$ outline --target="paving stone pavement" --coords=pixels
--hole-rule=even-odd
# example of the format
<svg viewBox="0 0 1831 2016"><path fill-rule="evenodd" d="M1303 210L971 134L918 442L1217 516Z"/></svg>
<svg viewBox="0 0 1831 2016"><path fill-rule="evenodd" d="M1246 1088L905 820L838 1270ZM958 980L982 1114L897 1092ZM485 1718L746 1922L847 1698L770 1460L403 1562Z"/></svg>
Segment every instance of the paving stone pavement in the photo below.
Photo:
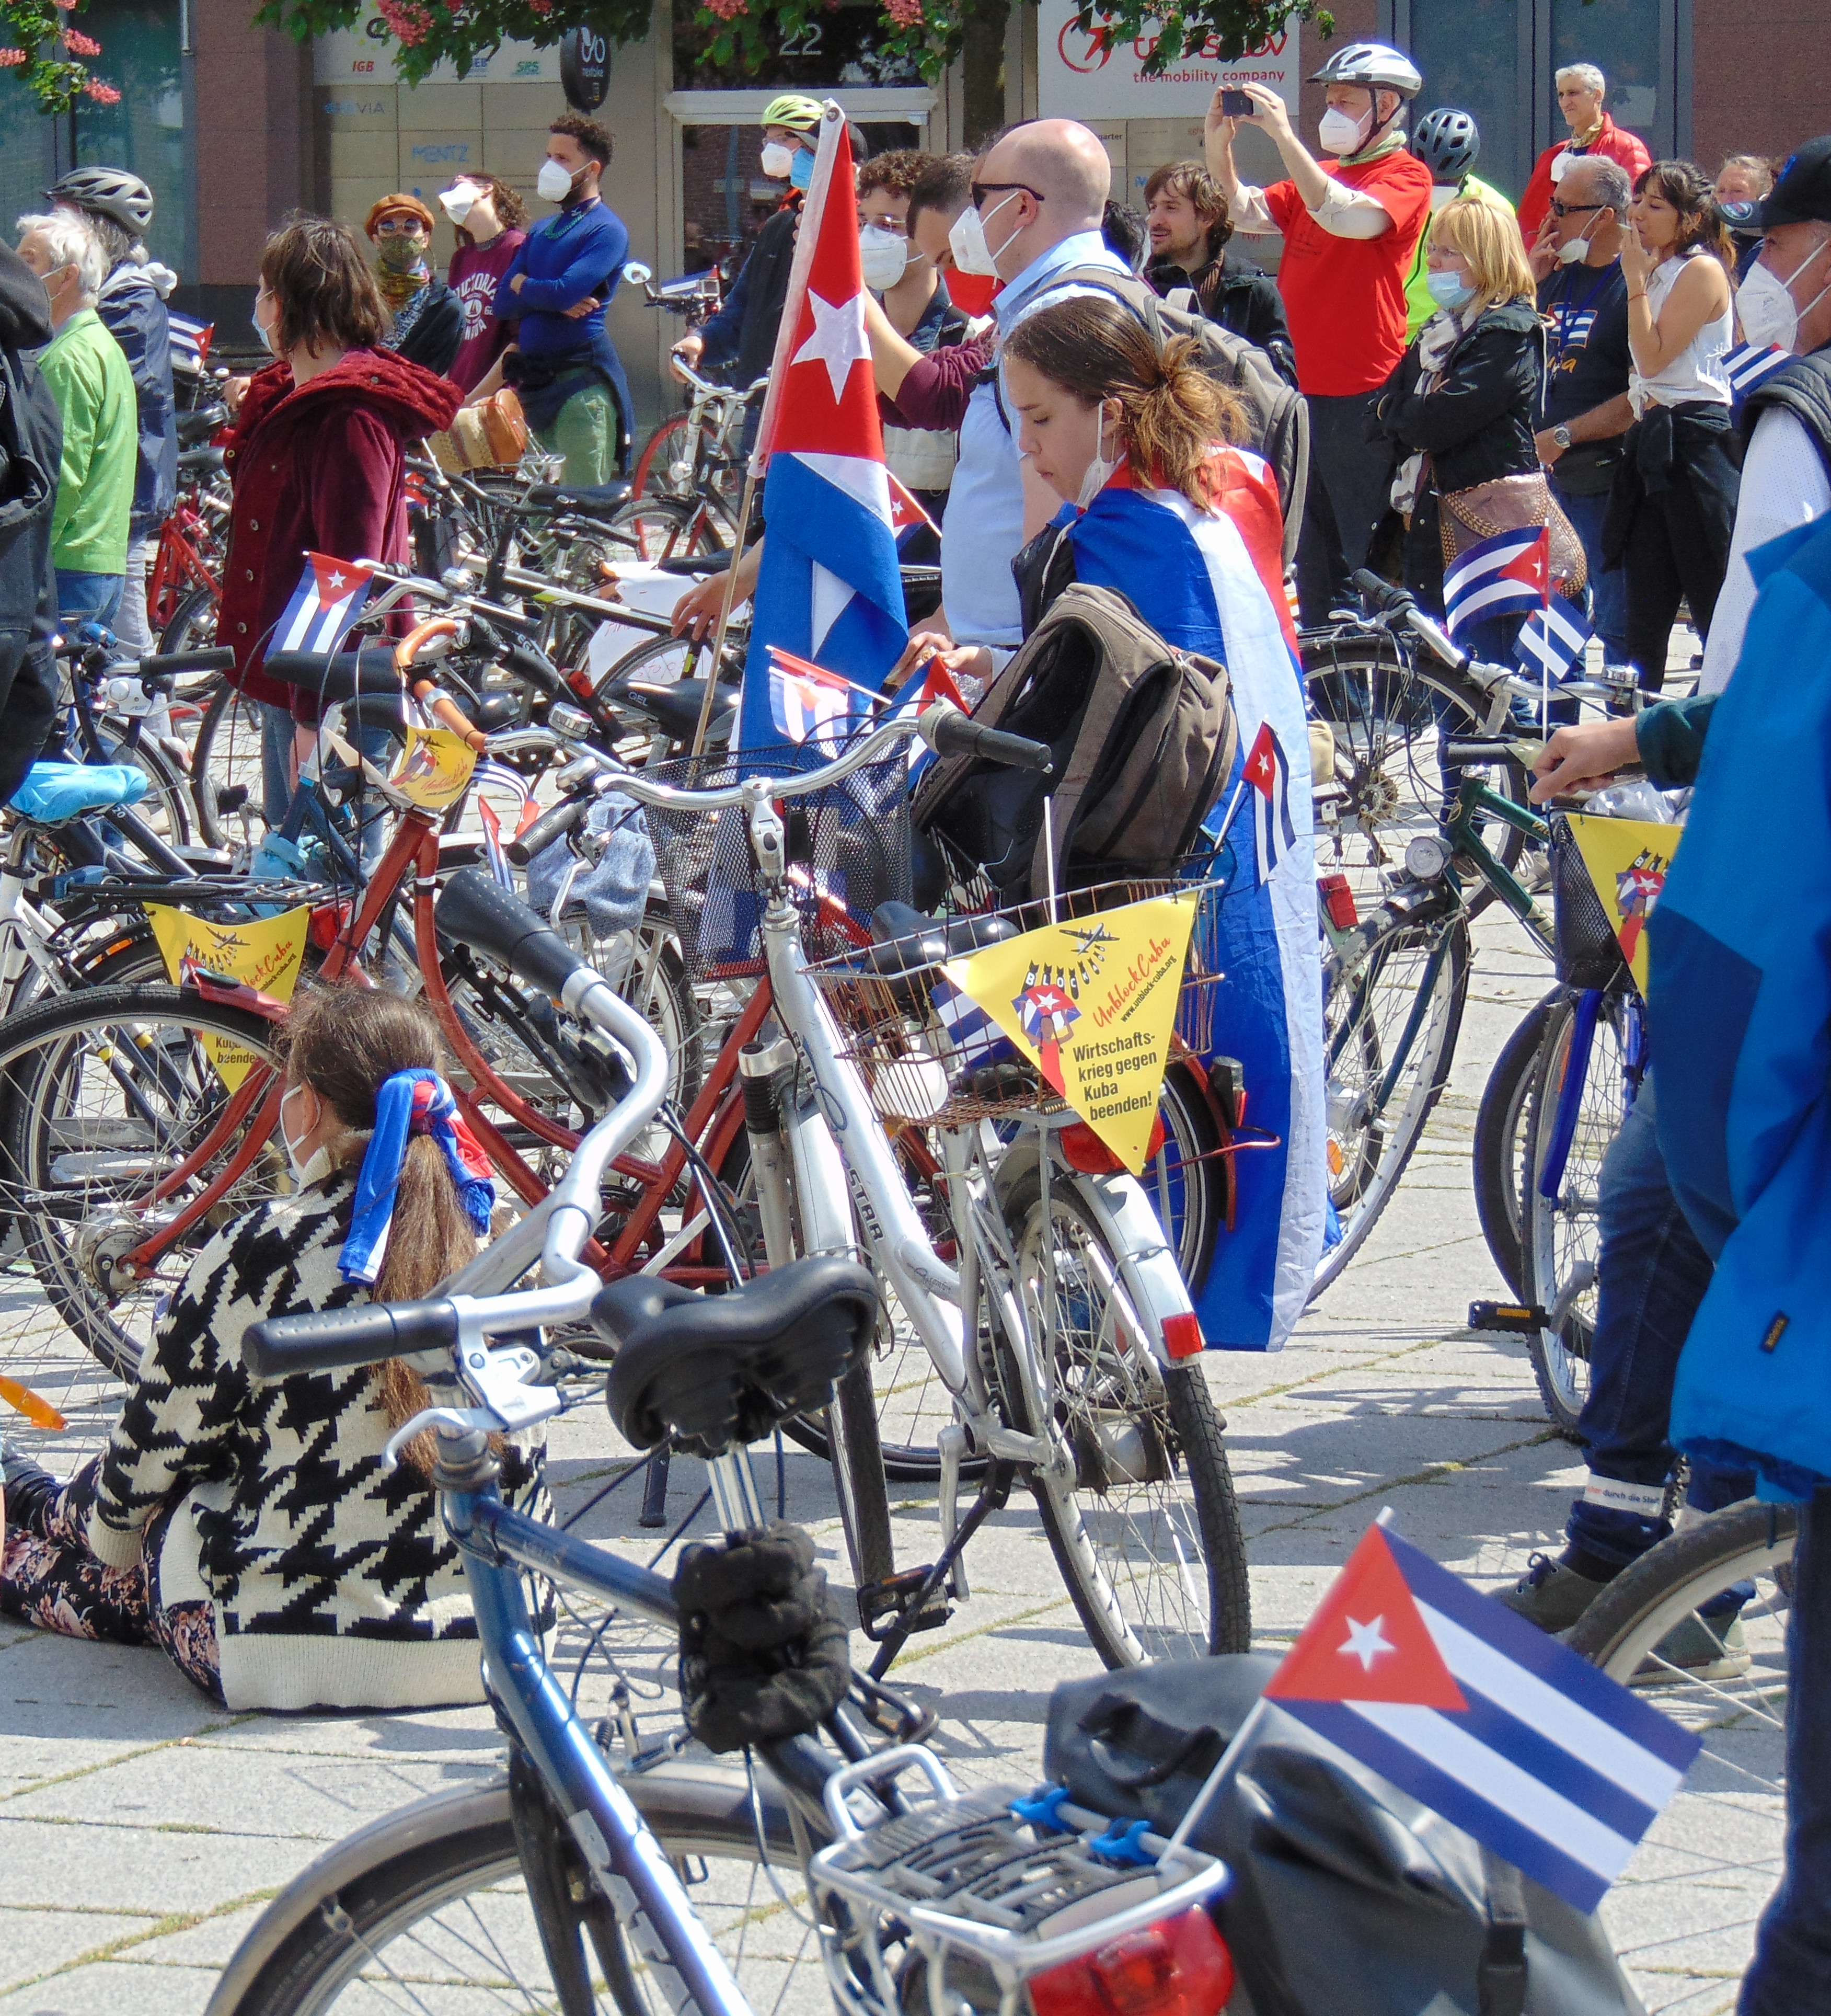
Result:
<svg viewBox="0 0 1831 2016"><path fill-rule="evenodd" d="M80 1644L0 1623L0 2016L201 2011L225 1961L268 1897L326 1846L377 1814L495 1769L501 1745L485 1712L285 1718L214 1712L155 1652ZM1487 1065L1550 975L1515 926L1485 920L1455 1074L1427 1136L1369 1246L1277 1357L1210 1355L1204 1367L1225 1411L1249 1540L1255 1638L1267 1648L1287 1643L1360 1534L1383 1506L1433 1555L1487 1587L1517 1575L1534 1550L1555 1548L1578 1467L1574 1449L1548 1431L1523 1345L1464 1330L1469 1298L1500 1291L1472 1208L1468 1152ZM1023 1780L1038 1769L1049 1686L1098 1669L1032 1513L1015 1499L970 1552L973 1594L945 1632L916 1640L893 1678L941 1715L941 1746L962 1777ZM1697 2016L1731 2008L1756 1914L1773 1877L1772 1813L1749 1820L1746 1845L1726 1835L1746 1805L1706 1813L1710 1790L1682 1798L1604 1909L1648 2009ZM615 1467L616 1438L595 1408L556 1424L550 1446L561 1506L579 1507ZM837 1533L822 1467L792 1449L783 1460L791 1510L811 1518L829 1556ZM905 1485L896 1493L898 1558L931 1559L937 1521L932 1490ZM656 1536L639 1533L628 1487L588 1512L579 1529L646 1560ZM645 1705L659 1648L619 1647L652 1730L668 1718ZM697 1465L676 1464L669 1509L684 1517L701 1490Z"/></svg>

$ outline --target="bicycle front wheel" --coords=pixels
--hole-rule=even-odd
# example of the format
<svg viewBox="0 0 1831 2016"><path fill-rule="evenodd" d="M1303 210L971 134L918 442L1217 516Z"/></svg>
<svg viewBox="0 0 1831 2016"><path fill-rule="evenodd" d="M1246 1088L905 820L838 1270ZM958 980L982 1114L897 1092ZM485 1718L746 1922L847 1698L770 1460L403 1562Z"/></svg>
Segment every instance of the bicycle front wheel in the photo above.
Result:
<svg viewBox="0 0 1831 2016"><path fill-rule="evenodd" d="M1045 1359L1027 1381L1009 1363L1002 1381L1014 1424L1037 1434L1028 1388L1047 1392L1050 1417L1040 1431L1057 1447L1054 1460L1033 1467L1028 1478L1058 1568L1094 1647L1109 1668L1246 1650L1250 1625L1244 1543L1218 1416L1199 1361L1163 1367L1151 1352L1139 1305L1148 1290L1121 1258L1101 1211L1066 1172L1052 1172L1046 1210L1038 1172L1020 1177L1006 1199L1027 1315Z"/></svg>
<svg viewBox="0 0 1831 2016"><path fill-rule="evenodd" d="M45 1301L16 1293L0 1298L0 1364L58 1404L93 1384L54 1318L62 1319L83 1349L117 1378L131 1379L161 1310L203 1243L230 1220L291 1186L290 1170L275 1140L263 1142L228 1188L139 1280L123 1274L117 1262L186 1208L245 1150L275 1071L271 1023L168 986L91 987L42 1003L9 1021L0 1041L0 1202Z"/></svg>
<svg viewBox="0 0 1831 2016"><path fill-rule="evenodd" d="M323 1858L275 1903L286 1929L258 1924L226 1971L210 2016L362 2016L395 2010L457 2016L484 2011L541 2012L577 2006L624 2016L662 2016L669 2007L652 1970L614 1930L599 1943L570 1933L567 1943L588 1984L585 2004L560 2000L521 1870L506 1780L415 1804ZM827 2016L831 2003L806 1892L783 1809L761 1785L754 1808L746 1772L729 1767L667 1764L623 1783L688 1887L696 1910L755 2010L792 2016Z"/></svg>
<svg viewBox="0 0 1831 2016"><path fill-rule="evenodd" d="M1524 1266L1521 1240L1527 1131L1531 1114L1531 1094L1545 1030L1562 993L1556 990L1535 1005L1509 1038L1491 1067L1477 1112L1473 1149L1473 1169L1477 1216L1491 1255L1510 1294L1518 1298L1524 1293Z"/></svg>

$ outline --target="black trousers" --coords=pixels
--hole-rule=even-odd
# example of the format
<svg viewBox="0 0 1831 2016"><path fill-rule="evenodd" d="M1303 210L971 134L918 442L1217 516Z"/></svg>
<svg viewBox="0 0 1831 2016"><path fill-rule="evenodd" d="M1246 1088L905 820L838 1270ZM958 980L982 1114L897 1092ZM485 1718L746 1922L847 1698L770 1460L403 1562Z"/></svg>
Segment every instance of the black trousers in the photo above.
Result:
<svg viewBox="0 0 1831 2016"><path fill-rule="evenodd" d="M1626 585L1626 640L1628 660L1639 669L1642 689L1657 693L1663 684L1672 630L1682 598L1689 601L1692 618L1701 639L1707 633L1726 573L1739 488L1739 469L1731 456L1738 437L1727 428L1706 434L1700 430L1681 430L1677 452L1662 488L1642 491L1628 529L1622 557Z"/></svg>
<svg viewBox="0 0 1831 2016"><path fill-rule="evenodd" d="M1387 439L1368 440L1371 410L1380 392L1377 390L1352 395L1308 397L1311 427L1309 473L1296 566L1301 618L1306 627L1326 624L1332 607L1358 605L1349 582L1352 572L1365 564L1374 531L1386 509L1392 473L1392 446Z"/></svg>

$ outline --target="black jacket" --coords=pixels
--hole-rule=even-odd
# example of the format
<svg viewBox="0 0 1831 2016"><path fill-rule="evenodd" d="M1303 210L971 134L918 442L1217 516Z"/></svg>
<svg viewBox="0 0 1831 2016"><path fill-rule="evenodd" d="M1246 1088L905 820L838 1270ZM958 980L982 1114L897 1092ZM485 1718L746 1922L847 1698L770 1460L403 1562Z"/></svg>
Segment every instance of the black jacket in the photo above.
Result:
<svg viewBox="0 0 1831 2016"><path fill-rule="evenodd" d="M1794 360L1758 385L1742 402L1736 412L1744 446L1752 443L1755 427L1763 412L1776 408L1790 412L1811 436L1828 473L1831 473L1831 344Z"/></svg>
<svg viewBox="0 0 1831 2016"><path fill-rule="evenodd" d="M450 286L432 280L406 304L386 346L404 359L441 376L448 373L462 341L464 323L463 308Z"/></svg>
<svg viewBox="0 0 1831 2016"><path fill-rule="evenodd" d="M1192 290L1204 315L1266 351L1282 378L1294 387L1297 383L1293 347L1282 298L1272 279L1250 261L1228 251L1190 272L1170 259L1153 262L1144 275L1161 296L1184 287Z"/></svg>
<svg viewBox="0 0 1831 2016"><path fill-rule="evenodd" d="M1444 361L1436 389L1423 393L1418 341L1409 346L1383 391L1376 408L1377 423L1394 442L1394 463L1420 450L1430 457L1432 489L1442 496L1504 476L1533 473L1541 467L1534 441L1534 422L1544 369L1544 329L1533 304L1520 301L1487 310L1466 329Z"/></svg>
<svg viewBox="0 0 1831 2016"><path fill-rule="evenodd" d="M764 223L722 308L703 326L702 372L728 385L745 388L770 370L792 265L800 205L779 211Z"/></svg>
<svg viewBox="0 0 1831 2016"><path fill-rule="evenodd" d="M62 421L54 397L24 353L40 349L52 335L48 298L40 280L9 248L0 242L0 805L9 801L45 742L52 722L56 679L52 646L58 606L49 547L62 442Z"/></svg>

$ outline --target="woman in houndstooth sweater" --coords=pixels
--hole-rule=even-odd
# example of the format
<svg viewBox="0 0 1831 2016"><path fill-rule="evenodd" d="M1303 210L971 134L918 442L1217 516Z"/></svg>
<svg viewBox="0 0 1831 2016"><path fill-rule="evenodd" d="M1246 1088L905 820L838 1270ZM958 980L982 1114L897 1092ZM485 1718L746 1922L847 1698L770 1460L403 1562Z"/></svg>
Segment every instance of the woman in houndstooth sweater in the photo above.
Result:
<svg viewBox="0 0 1831 2016"><path fill-rule="evenodd" d="M242 1333L261 1318L422 1296L474 1253L494 1198L484 1163L438 1075L438 1031L423 1010L385 992L326 989L303 996L281 1031L287 1066L280 1129L297 1175L293 1190L221 1229L200 1252L164 1318L106 1451L63 1484L16 1455L5 1460L6 1523L0 1610L50 1630L118 1643L156 1643L196 1684L232 1708L407 1708L481 1700L475 1625L455 1547L442 1532L430 1481L430 1437L419 1437L392 1473L380 1461L388 1438L426 1403L424 1385L405 1363L261 1381L242 1366ZM539 1449L502 1449L505 1495L538 1498Z"/></svg>

